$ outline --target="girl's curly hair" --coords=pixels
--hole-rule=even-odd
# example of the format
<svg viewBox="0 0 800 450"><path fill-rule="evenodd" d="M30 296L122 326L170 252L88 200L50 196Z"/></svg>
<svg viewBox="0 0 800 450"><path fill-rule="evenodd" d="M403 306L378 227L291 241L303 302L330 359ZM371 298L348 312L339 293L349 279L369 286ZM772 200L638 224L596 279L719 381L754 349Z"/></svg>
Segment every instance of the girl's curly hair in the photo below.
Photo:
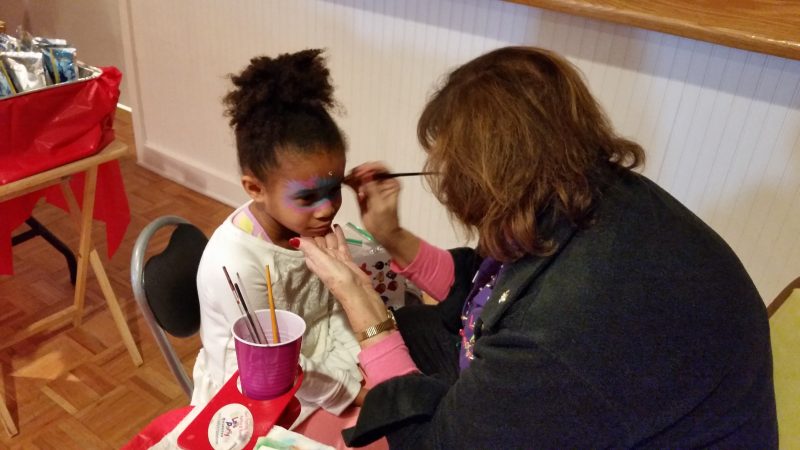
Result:
<svg viewBox="0 0 800 450"><path fill-rule="evenodd" d="M333 94L330 76L320 49L308 49L299 52L282 54L274 58L263 56L252 58L250 63L240 74L230 76L235 88L224 97L223 103L235 133L238 159L241 171L251 171L258 179L263 179L269 171L277 166L277 154L283 150L304 153L329 152L344 152L346 147L345 137L331 116L330 111L337 107Z"/></svg>

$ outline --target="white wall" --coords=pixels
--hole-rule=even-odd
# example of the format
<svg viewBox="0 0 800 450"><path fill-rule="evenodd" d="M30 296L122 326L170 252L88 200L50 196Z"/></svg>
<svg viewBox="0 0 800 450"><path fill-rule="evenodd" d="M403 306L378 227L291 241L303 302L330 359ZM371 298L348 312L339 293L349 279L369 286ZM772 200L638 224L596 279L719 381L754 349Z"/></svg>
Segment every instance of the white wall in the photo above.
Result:
<svg viewBox="0 0 800 450"><path fill-rule="evenodd" d="M537 45L560 51L583 70L592 89L619 130L644 145L649 159L645 172L696 212L729 242L748 268L767 303L800 270L800 179L800 62L498 1L482 0L171 0L126 0L126 49L137 79L138 95L134 95L140 163L233 206L246 199L239 186L232 136L222 115L220 100L230 86L225 75L242 69L253 55L290 52L309 47L326 47L338 97L348 113L339 119L350 140L349 166L368 160L384 160L397 170L419 170L424 158L415 139L415 122L429 92L449 69L493 48L513 44ZM441 246L461 243L448 224L445 212L417 180L405 180L401 215L406 226ZM339 220L357 221L354 203L346 200Z"/></svg>
<svg viewBox="0 0 800 450"><path fill-rule="evenodd" d="M6 21L7 33L14 34L18 25L24 25L27 30L38 36L67 39L70 44L77 48L77 58L92 66L115 66L123 72L123 80L121 85L120 103L129 105L128 78L125 69L118 8L119 0L0 0L0 20Z"/></svg>

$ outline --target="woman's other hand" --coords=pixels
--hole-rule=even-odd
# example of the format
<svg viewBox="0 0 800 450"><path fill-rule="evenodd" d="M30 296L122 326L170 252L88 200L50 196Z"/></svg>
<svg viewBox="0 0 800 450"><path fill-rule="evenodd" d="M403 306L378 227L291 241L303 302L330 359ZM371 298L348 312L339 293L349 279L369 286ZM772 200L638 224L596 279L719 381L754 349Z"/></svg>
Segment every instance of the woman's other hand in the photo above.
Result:
<svg viewBox="0 0 800 450"><path fill-rule="evenodd" d="M381 244L390 239L400 228L398 214L398 201L400 190L400 182L395 178L379 180L375 179L375 175L389 172L388 168L380 162L368 162L355 167L347 177L346 183L356 191L363 225L376 239Z"/></svg>
<svg viewBox="0 0 800 450"><path fill-rule="evenodd" d="M413 261L416 256L420 246L419 238L406 230L399 224L398 203L400 188L400 183L396 178L382 179L375 179L375 175L382 173L389 173L388 167L378 162L368 162L355 167L346 178L345 183L356 191L363 225L389 253L394 261L401 267L405 267Z"/></svg>
<svg viewBox="0 0 800 450"><path fill-rule="evenodd" d="M378 294L373 288L369 277L353 262L341 227L334 225L334 232L322 237L311 237L294 238L289 242L304 253L306 263L310 270L316 274L341 304L347 316L352 329L357 333L385 320L387 316L386 307Z"/></svg>
<svg viewBox="0 0 800 450"><path fill-rule="evenodd" d="M365 397L369 391L366 387L362 387L355 399L354 399L352 404L359 407L363 405Z"/></svg>

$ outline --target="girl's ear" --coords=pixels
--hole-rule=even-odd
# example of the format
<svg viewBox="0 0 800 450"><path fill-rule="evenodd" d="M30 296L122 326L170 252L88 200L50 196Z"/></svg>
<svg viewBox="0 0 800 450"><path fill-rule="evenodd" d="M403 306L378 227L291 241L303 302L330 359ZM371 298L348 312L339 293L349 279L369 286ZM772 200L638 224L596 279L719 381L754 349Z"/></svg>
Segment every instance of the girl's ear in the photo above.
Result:
<svg viewBox="0 0 800 450"><path fill-rule="evenodd" d="M246 193L255 201L264 201L266 196L265 189L264 185L255 177L249 174L246 174L241 176L241 183Z"/></svg>

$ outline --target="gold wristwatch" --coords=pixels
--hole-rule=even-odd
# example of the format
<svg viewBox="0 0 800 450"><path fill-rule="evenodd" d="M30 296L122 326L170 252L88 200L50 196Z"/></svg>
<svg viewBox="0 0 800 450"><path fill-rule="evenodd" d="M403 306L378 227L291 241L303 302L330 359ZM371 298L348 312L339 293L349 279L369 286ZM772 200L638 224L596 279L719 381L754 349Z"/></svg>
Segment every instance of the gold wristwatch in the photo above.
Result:
<svg viewBox="0 0 800 450"><path fill-rule="evenodd" d="M387 309L387 319L377 324L371 326L367 328L362 332L358 333L357 338L359 342L363 341L372 337L384 331L388 331L392 330L397 329L397 325L392 311L391 309Z"/></svg>

